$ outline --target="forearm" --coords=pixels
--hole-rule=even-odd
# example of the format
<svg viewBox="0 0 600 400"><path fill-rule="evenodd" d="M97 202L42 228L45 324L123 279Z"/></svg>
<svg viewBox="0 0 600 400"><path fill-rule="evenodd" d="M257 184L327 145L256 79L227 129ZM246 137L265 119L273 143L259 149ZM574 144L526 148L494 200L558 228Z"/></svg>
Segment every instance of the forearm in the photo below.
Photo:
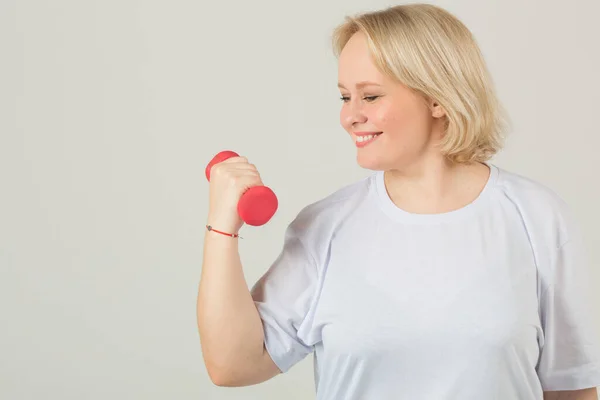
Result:
<svg viewBox="0 0 600 400"><path fill-rule="evenodd" d="M204 253L197 306L198 324L203 355L208 368L221 373L229 372L233 366L244 369L244 365L252 365L252 361L262 357L264 335L261 320L245 280L238 250L238 240L212 232L206 235L204 243Z"/></svg>

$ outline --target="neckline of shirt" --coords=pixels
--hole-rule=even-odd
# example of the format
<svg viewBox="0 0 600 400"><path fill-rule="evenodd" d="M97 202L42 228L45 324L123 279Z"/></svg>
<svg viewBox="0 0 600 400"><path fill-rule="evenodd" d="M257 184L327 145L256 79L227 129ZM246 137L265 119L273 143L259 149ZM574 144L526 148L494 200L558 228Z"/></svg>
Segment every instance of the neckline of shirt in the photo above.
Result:
<svg viewBox="0 0 600 400"><path fill-rule="evenodd" d="M464 217L469 215L476 211L484 202L489 195L492 187L496 184L499 173L499 169L495 164L488 162L484 162L490 169L489 177L484 187L476 198L472 202L461 208L444 213L426 214L411 213L400 208L390 198L385 186L384 175L384 171L376 171L373 177L374 181L375 195L380 206L385 213L394 219L400 221L414 223L437 223L449 221Z"/></svg>

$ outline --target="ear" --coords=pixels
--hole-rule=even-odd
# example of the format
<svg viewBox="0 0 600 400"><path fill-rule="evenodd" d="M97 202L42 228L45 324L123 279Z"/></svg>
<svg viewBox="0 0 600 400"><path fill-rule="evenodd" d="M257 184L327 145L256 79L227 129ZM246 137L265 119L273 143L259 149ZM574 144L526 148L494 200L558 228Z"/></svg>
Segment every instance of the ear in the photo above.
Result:
<svg viewBox="0 0 600 400"><path fill-rule="evenodd" d="M443 117L447 114L446 113L444 109L439 103L438 101L434 100L430 100L429 107L434 118L439 118Z"/></svg>

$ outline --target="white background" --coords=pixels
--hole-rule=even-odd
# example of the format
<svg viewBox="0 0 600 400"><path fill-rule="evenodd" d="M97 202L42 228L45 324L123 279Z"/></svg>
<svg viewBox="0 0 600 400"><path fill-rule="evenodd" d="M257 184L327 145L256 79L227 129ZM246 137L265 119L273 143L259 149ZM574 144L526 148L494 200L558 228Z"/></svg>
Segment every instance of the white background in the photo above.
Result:
<svg viewBox="0 0 600 400"><path fill-rule="evenodd" d="M249 287L265 271L281 249L285 227L302 207L372 172L356 166L355 147L339 123L340 100L337 86L337 63L329 43L332 30L347 15L399 4L373 0L142 1L0 0L0 399L314 399L312 356L289 371L263 384L242 388L214 387L203 365L196 323L196 302L208 205L208 186L203 172L207 163L219 150L233 149L257 165L265 183L277 193L281 207L268 225L243 228L240 251ZM550 186L572 206L585 232L594 280L600 284L600 182L598 171L600 86L599 1L466 0L434 2L454 13L471 29L480 45L513 125L505 149L492 162Z"/></svg>

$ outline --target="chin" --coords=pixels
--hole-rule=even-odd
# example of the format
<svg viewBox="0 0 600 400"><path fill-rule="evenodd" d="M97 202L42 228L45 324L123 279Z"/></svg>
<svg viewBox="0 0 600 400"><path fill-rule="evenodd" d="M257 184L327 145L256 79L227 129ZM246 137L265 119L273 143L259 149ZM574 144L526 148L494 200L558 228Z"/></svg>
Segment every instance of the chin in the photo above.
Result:
<svg viewBox="0 0 600 400"><path fill-rule="evenodd" d="M367 156L357 155L357 164L362 168L375 171L380 170L385 170L385 163L383 163L379 157L373 156L365 157Z"/></svg>

